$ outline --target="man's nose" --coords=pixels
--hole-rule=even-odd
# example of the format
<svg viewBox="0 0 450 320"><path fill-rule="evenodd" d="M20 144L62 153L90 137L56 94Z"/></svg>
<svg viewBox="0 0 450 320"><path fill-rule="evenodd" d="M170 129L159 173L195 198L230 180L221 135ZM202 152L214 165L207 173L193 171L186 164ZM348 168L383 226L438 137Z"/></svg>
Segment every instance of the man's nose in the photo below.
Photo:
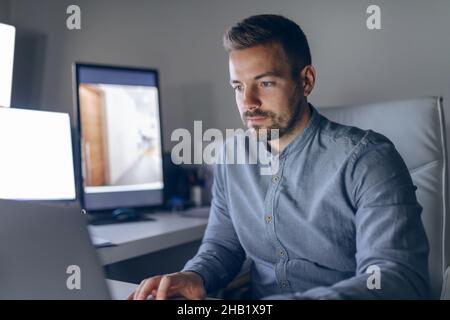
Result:
<svg viewBox="0 0 450 320"><path fill-rule="evenodd" d="M244 91L244 95L243 104L246 110L252 110L260 107L261 106L261 102L257 95L254 91L255 90L250 88L245 90Z"/></svg>

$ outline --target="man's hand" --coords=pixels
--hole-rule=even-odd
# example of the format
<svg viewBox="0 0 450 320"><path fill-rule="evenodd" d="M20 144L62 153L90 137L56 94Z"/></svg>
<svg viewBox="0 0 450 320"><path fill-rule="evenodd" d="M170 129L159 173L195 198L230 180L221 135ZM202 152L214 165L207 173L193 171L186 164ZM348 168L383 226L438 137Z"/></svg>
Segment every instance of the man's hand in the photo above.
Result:
<svg viewBox="0 0 450 320"><path fill-rule="evenodd" d="M153 277L143 280L136 290L128 297L128 300L146 300L151 295L158 300L164 300L171 297L178 296L182 296L187 299L197 300L205 298L206 294L201 276L194 272L178 272L166 275Z"/></svg>

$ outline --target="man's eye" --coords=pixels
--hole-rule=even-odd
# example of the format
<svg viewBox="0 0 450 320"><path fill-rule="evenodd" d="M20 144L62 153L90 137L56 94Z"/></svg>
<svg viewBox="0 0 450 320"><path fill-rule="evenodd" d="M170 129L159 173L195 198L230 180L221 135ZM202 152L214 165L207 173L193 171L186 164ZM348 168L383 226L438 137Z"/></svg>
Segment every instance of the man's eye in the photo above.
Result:
<svg viewBox="0 0 450 320"><path fill-rule="evenodd" d="M239 92L242 91L243 88L242 85L237 85L233 87L234 90Z"/></svg>
<svg viewBox="0 0 450 320"><path fill-rule="evenodd" d="M264 87L271 87L275 85L275 83L271 81L263 81L262 83L261 81L261 86Z"/></svg>

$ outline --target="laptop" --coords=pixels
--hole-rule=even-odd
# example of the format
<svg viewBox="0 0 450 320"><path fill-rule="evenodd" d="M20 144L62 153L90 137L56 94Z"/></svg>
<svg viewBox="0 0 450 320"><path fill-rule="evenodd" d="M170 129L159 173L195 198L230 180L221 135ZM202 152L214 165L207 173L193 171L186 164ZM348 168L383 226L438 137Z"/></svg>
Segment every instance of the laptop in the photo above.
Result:
<svg viewBox="0 0 450 320"><path fill-rule="evenodd" d="M86 218L82 213L78 204L44 204L0 199L0 299L32 299L41 300L54 299L58 300L63 299L110 299L111 295L99 260L88 233Z"/></svg>

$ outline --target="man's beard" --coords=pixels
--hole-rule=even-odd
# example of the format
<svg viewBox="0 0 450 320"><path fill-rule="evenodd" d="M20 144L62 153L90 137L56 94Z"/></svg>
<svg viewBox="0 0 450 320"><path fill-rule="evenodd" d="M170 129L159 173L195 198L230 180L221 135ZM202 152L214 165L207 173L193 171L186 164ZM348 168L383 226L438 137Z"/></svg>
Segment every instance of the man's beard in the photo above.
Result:
<svg viewBox="0 0 450 320"><path fill-rule="evenodd" d="M298 101L298 103L293 105L285 114L278 115L271 111L264 111L257 109L254 111L246 111L243 115L243 119L244 124L248 127L248 122L246 119L250 117L264 117L271 122L269 126L265 126L255 125L251 127L254 131L258 139L265 140L267 139L268 141L280 138L293 131L293 130L299 121L301 117L302 112L301 101Z"/></svg>

